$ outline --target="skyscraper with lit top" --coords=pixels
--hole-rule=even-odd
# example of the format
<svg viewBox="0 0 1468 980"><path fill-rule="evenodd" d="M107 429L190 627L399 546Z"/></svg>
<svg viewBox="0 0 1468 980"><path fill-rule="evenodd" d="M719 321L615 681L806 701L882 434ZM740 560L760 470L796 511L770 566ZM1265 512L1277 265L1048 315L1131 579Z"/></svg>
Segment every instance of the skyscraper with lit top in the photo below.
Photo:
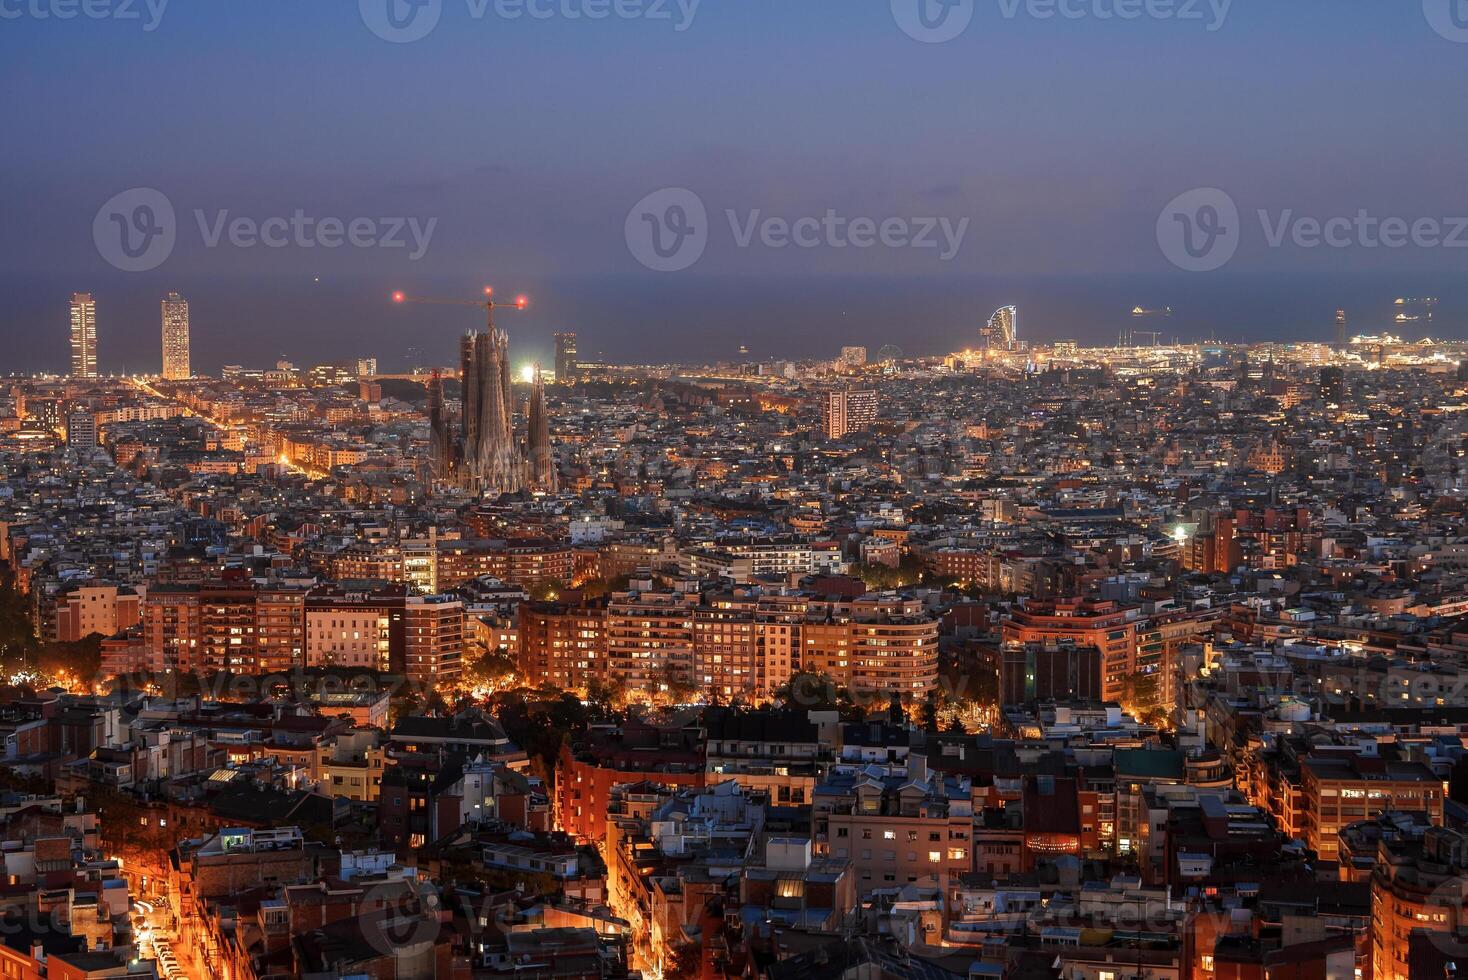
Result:
<svg viewBox="0 0 1468 980"><path fill-rule="evenodd" d="M96 347L96 305L91 293L74 293L70 307L70 335L71 373L73 377L92 378L98 377Z"/></svg>
<svg viewBox="0 0 1468 980"><path fill-rule="evenodd" d="M167 380L183 380L191 377L190 342L190 317L188 301L176 292L170 292L162 302L162 376Z"/></svg>

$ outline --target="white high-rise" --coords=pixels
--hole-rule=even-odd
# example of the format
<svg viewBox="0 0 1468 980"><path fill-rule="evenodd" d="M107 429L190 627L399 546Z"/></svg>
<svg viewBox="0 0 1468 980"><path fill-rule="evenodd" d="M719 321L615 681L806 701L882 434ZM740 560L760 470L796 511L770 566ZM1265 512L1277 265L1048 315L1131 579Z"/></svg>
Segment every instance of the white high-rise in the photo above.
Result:
<svg viewBox="0 0 1468 980"><path fill-rule="evenodd" d="M170 292L162 302L162 376L168 380L182 380L191 377L190 348L189 302L177 292Z"/></svg>
<svg viewBox="0 0 1468 980"><path fill-rule="evenodd" d="M97 377L96 334L96 305L90 293L74 293L71 301L70 318L71 374L76 377L91 378Z"/></svg>
<svg viewBox="0 0 1468 980"><path fill-rule="evenodd" d="M843 390L827 393L821 401L822 426L827 437L834 440L843 438L850 433L867 429L877 420L877 392L869 390L855 391Z"/></svg>

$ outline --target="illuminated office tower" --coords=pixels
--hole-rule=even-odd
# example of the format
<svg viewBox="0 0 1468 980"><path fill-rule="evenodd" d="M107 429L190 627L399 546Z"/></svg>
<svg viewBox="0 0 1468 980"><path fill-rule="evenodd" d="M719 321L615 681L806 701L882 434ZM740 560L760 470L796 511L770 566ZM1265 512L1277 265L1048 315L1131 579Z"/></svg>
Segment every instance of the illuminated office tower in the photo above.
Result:
<svg viewBox="0 0 1468 980"><path fill-rule="evenodd" d="M70 321L71 374L76 377L91 378L97 377L96 334L96 305L90 293L75 293L71 300Z"/></svg>
<svg viewBox="0 0 1468 980"><path fill-rule="evenodd" d="M188 301L176 292L170 292L162 302L162 375L167 380L183 380L191 377L190 352L190 318Z"/></svg>
<svg viewBox="0 0 1468 980"><path fill-rule="evenodd" d="M1335 346L1338 351L1346 351L1347 345L1348 318L1346 309L1338 309L1336 313L1336 329Z"/></svg>
<svg viewBox="0 0 1468 980"><path fill-rule="evenodd" d="M563 332L554 334L555 348L555 378L558 383L571 383L576 380L578 360L577 334L573 332Z"/></svg>
<svg viewBox="0 0 1468 980"><path fill-rule="evenodd" d="M875 422L877 414L877 392L869 391L841 391L828 393L822 401L822 427L828 439L841 439L849 433L864 430Z"/></svg>

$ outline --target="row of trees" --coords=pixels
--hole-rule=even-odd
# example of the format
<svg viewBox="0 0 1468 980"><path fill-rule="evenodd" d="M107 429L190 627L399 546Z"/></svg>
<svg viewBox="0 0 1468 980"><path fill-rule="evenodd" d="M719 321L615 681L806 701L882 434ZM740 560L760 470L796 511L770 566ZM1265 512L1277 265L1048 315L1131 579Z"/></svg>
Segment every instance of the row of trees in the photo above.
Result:
<svg viewBox="0 0 1468 980"><path fill-rule="evenodd" d="M40 642L31 617L31 605L27 598L18 588L13 570L7 565L0 564L0 669L7 677L19 674L33 677L41 684L60 683L66 687L81 686L89 689L100 673L102 636L92 636L74 643Z"/></svg>

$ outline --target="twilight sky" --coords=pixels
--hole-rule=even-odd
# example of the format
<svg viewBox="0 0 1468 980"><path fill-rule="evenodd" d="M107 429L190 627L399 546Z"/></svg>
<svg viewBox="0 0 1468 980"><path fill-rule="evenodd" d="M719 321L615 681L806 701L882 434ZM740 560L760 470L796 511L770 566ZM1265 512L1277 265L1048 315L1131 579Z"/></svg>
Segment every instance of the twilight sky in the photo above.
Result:
<svg viewBox="0 0 1468 980"><path fill-rule="evenodd" d="M512 323L517 355L545 358L554 329L578 330L583 351L622 360L732 357L741 342L758 354L829 355L842 343L898 343L910 353L936 353L970 344L989 310L1016 301L1029 339L1113 340L1134 303L1175 307L1165 329L1183 336L1329 338L1334 308L1345 304L1362 330L1385 324L1391 298L1402 293L1441 295L1439 335L1468 335L1468 220L1458 248L1421 240L1386 249L1354 222L1338 247L1315 245L1296 219L1440 220L1468 215L1467 32L1434 17L1432 0L1233 0L1221 22L1207 0L1188 17L1110 17L1119 0L1061 0L1078 17L1045 17L1046 0L975 0L968 28L943 44L917 41L900 28L905 0L701 0L618 0L528 0L549 17L510 17L526 0L442 0L435 29L412 43L389 43L385 0L172 0L156 23L144 0L88 0L104 12L125 4L139 19L56 18L72 0L0 0L0 158L6 167L0 239L0 373L65 368L66 301L75 289L97 294L102 370L157 370L159 298L173 288L192 299L196 369L289 356L299 364L373 354L392 367L452 360L456 330L476 323L472 310L392 307L390 290L472 297L486 283L533 295L533 308ZM1159 245L1159 217L1177 196L1200 187L1224 190L1240 211L1238 253L1218 271L1184 272ZM133 188L156 188L174 210L172 250L157 268L129 273L110 261L104 203L122 193L122 221L135 219ZM688 269L650 270L628 240L676 217L664 196L630 216L635 204L663 188L687 188L706 209L706 248ZM912 237L934 223L935 248L846 242L858 218ZM301 212L309 230L268 248L248 232ZM330 248L326 217L359 222L359 244ZM768 219L805 224L809 247L792 243ZM657 5L668 17L616 17L617 1L634 11ZM1177 12L1193 0L1154 0Z"/></svg>

